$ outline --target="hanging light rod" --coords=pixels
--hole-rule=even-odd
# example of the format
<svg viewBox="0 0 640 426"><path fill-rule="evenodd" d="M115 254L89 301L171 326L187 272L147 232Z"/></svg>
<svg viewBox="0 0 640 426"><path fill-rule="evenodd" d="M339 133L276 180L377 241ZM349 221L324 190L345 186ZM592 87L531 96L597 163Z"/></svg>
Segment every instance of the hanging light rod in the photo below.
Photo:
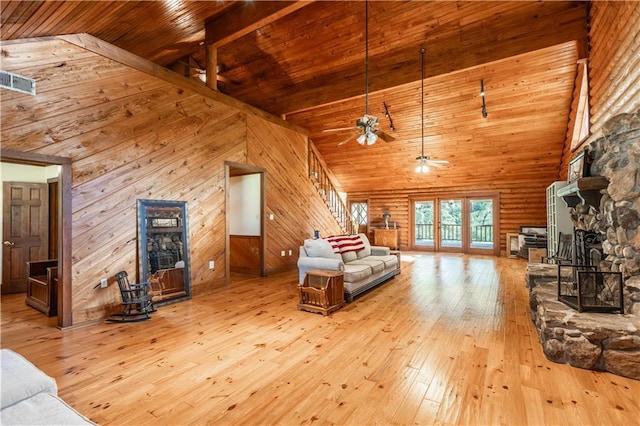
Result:
<svg viewBox="0 0 640 426"><path fill-rule="evenodd" d="M483 118L486 118L488 115L485 100L485 95L484 82L482 78L481 80L481 88L480 95L482 99L482 114Z"/></svg>
<svg viewBox="0 0 640 426"><path fill-rule="evenodd" d="M431 166L438 168L442 168L449 163L447 160L431 160L430 156L425 156L424 151L424 91L425 69L425 56L426 50L423 46L420 51L421 51L421 155L416 158L418 165L415 169L415 173L428 173Z"/></svg>
<svg viewBox="0 0 640 426"><path fill-rule="evenodd" d="M415 159L419 161L419 164L414 171L417 173L429 173L429 168L427 162L430 158L424 155L424 92L425 56L426 50L423 46L421 49L421 155Z"/></svg>

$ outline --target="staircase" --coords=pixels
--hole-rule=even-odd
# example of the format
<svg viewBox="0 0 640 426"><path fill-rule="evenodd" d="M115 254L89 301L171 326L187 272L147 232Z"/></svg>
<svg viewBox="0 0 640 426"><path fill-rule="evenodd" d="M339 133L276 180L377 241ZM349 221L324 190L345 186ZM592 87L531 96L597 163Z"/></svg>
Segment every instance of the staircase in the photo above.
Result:
<svg viewBox="0 0 640 426"><path fill-rule="evenodd" d="M344 234L352 234L357 233L357 226L353 220L349 211L329 177L326 171L326 165L321 161L320 156L312 142L309 141L308 146L309 172L309 176L316 189L325 202L325 203Z"/></svg>

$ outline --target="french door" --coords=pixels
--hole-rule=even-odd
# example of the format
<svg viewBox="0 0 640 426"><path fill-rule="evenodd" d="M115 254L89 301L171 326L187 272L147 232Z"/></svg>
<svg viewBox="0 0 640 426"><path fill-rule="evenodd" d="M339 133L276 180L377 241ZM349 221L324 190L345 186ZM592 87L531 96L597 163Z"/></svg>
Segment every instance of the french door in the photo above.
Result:
<svg viewBox="0 0 640 426"><path fill-rule="evenodd" d="M416 196L411 198L411 250L431 250L435 251L499 255L499 198L497 194L481 194L470 196Z"/></svg>

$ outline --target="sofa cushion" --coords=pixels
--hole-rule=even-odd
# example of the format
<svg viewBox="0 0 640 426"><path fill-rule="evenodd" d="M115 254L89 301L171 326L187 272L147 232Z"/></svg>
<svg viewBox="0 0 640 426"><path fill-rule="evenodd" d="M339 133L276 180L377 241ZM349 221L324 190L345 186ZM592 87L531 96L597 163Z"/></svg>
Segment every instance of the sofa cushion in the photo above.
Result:
<svg viewBox="0 0 640 426"><path fill-rule="evenodd" d="M368 278L372 273L370 266L365 264L345 264L344 271L344 282L356 282Z"/></svg>
<svg viewBox="0 0 640 426"><path fill-rule="evenodd" d="M366 257L368 258L358 259L353 261L348 264L353 265L365 265L369 266L374 274L381 272L385 269L385 264L382 260L378 259L374 259L370 257Z"/></svg>
<svg viewBox="0 0 640 426"><path fill-rule="evenodd" d="M362 239L362 243L363 247L361 250L357 251L357 258L359 258L360 259L371 255L371 246L369 241L366 235L362 233L357 235Z"/></svg>
<svg viewBox="0 0 640 426"><path fill-rule="evenodd" d="M385 265L385 269L390 268L396 268L398 265L398 260L397 256L393 255L387 255L385 256L370 256L366 259L374 259L382 261Z"/></svg>
<svg viewBox="0 0 640 426"><path fill-rule="evenodd" d="M347 252L341 254L344 263L352 262L353 261L357 260L357 257L356 252L352 251Z"/></svg>
<svg viewBox="0 0 640 426"><path fill-rule="evenodd" d="M337 258L331 245L327 240L323 239L306 239L304 242L304 248L308 257L314 257Z"/></svg>
<svg viewBox="0 0 640 426"><path fill-rule="evenodd" d="M2 349L0 352L0 379L2 383L2 391L0 394L0 403L2 409L29 398L39 393L46 393L57 394L57 386L55 380L40 370L21 355L9 349Z"/></svg>

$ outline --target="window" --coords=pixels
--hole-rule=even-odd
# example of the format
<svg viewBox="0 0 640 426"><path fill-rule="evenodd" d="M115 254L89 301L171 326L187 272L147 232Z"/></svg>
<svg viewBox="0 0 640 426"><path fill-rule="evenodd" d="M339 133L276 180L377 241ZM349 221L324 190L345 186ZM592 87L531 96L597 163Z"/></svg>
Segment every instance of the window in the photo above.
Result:
<svg viewBox="0 0 640 426"><path fill-rule="evenodd" d="M351 202L351 212L353 220L359 225L367 225L368 221L368 202Z"/></svg>

